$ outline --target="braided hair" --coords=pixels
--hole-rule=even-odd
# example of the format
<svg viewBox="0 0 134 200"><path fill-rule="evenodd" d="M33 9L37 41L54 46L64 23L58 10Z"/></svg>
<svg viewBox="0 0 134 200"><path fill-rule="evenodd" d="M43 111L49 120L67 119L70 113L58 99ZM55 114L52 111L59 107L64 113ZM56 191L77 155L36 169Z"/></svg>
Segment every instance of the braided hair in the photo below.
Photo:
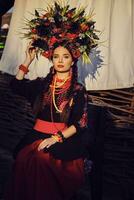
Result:
<svg viewBox="0 0 134 200"><path fill-rule="evenodd" d="M77 84L78 72L77 65L77 61L75 61L72 67L72 75L71 84L67 98L68 100L68 102L63 110L61 114L61 121L65 122L66 123L67 123L70 115L71 107L70 102L73 98L75 89L75 85Z"/></svg>
<svg viewBox="0 0 134 200"><path fill-rule="evenodd" d="M43 109L43 99L44 93L48 91L49 90L49 86L51 85L53 78L54 74L56 73L55 70L53 72L53 67L51 67L49 73L47 75L44 79L42 83L44 86L43 90L41 92L37 97L34 103L33 108L33 113L36 117L37 116L39 112Z"/></svg>

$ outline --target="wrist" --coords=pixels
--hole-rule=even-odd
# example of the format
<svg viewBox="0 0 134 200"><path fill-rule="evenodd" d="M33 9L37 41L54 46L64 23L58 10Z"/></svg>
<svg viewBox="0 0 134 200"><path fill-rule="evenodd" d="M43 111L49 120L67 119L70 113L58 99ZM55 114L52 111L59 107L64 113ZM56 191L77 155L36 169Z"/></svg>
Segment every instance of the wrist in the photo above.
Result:
<svg viewBox="0 0 134 200"><path fill-rule="evenodd" d="M31 63L31 61L27 60L26 60L21 64L28 68Z"/></svg>
<svg viewBox="0 0 134 200"><path fill-rule="evenodd" d="M20 70L25 74L27 74L29 72L28 67L23 64L22 63L19 67L19 71Z"/></svg>
<svg viewBox="0 0 134 200"><path fill-rule="evenodd" d="M63 141L61 137L59 135L55 134L56 135L52 135L51 138L53 138L55 141L56 142L62 143Z"/></svg>
<svg viewBox="0 0 134 200"><path fill-rule="evenodd" d="M58 131L57 134L60 138L61 137L63 143L66 139L63 134L62 131Z"/></svg>

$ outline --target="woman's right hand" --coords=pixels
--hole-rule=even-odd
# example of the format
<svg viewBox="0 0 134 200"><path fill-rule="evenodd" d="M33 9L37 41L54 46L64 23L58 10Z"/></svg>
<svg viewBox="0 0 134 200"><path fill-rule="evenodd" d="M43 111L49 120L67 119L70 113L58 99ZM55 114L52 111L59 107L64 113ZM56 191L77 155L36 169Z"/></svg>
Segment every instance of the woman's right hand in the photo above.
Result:
<svg viewBox="0 0 134 200"><path fill-rule="evenodd" d="M32 40L27 47L26 52L25 50L26 56L26 57L23 63L22 62L23 67L24 65L28 70L29 66L34 59L37 51L38 49L32 46ZM21 80L24 78L25 74L23 70L18 70L17 74L16 75L16 79Z"/></svg>
<svg viewBox="0 0 134 200"><path fill-rule="evenodd" d="M26 56L25 60L23 64L26 66L29 66L31 64L35 57L36 56L37 48L33 47L32 44L32 40L27 47L27 48L25 52Z"/></svg>

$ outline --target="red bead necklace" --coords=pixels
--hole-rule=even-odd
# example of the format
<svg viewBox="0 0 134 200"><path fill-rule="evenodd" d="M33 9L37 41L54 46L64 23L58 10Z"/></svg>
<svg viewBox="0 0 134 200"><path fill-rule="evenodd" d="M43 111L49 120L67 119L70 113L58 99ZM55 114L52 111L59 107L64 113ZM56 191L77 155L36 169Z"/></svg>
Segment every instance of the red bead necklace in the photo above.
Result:
<svg viewBox="0 0 134 200"><path fill-rule="evenodd" d="M54 78L51 86L49 87L51 87L52 97L53 104L56 110L61 113L63 111L61 110L60 110L56 104L55 98L55 94L61 94L68 90L71 84L71 76L67 77L66 79L60 79L61 80L62 80L61 83L62 84L56 85L57 81L57 76L54 76ZM58 78L58 83L59 81L59 80Z"/></svg>

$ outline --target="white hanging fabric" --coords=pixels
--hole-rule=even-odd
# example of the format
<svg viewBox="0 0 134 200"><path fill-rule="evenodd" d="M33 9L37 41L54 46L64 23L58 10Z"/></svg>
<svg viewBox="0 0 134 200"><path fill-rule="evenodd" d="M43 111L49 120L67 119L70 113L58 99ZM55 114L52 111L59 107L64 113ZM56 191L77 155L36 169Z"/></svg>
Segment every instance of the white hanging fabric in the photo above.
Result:
<svg viewBox="0 0 134 200"><path fill-rule="evenodd" d="M84 1L77 0L68 0L69 4L73 7L81 5L86 8L86 11L88 14L90 10L94 10L94 19L96 22L96 29L101 30L100 39L100 45L90 56L93 64L83 66L80 60L78 64L79 68L79 77L86 85L87 90L103 90L119 88L126 88L134 86L134 55L133 57L134 49L134 0L82 0ZM35 9L48 7L47 6L55 1L51 0L34 0L34 3L30 0L16 0L14 6L10 27L4 51L0 63L0 70L7 73L12 74L16 74L18 67L23 61L25 57L25 50L28 43L28 40L21 38L21 33L23 28L25 27L24 22L24 18L31 19ZM38 76L40 77L45 76L48 72L51 65L47 59L43 57L40 57L39 60L34 60L30 67L30 71L26 78L34 79ZM92 75L95 75L95 78L92 78Z"/></svg>

